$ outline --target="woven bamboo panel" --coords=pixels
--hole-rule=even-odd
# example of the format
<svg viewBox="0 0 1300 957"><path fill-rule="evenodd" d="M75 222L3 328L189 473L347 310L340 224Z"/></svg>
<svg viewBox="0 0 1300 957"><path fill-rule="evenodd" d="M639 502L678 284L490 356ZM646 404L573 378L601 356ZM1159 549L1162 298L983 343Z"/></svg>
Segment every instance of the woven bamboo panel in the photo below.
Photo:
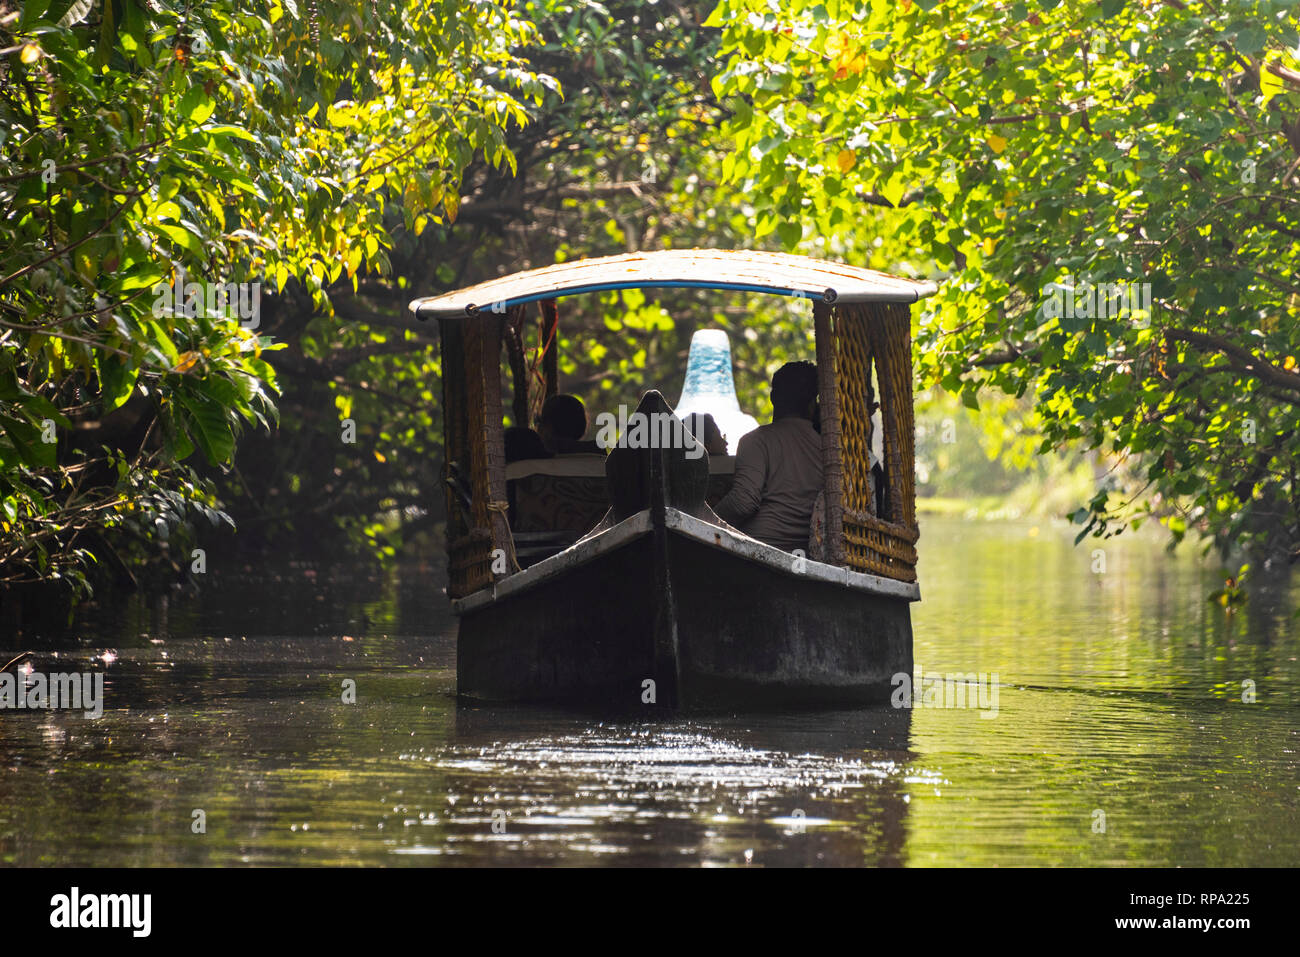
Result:
<svg viewBox="0 0 1300 957"><path fill-rule="evenodd" d="M887 504L890 520L915 529L915 477L914 454L915 433L912 388L913 376L910 333L910 315L907 307L894 304L868 304L863 307L871 317L868 327L873 350L877 356L877 376L882 393L881 412L886 441L885 450L891 495Z"/></svg>
<svg viewBox="0 0 1300 957"><path fill-rule="evenodd" d="M449 585L448 592L450 598L462 597L489 585L493 582L492 563L492 540L490 531L484 528L477 528L448 544Z"/></svg>
<svg viewBox="0 0 1300 957"><path fill-rule="evenodd" d="M468 418L466 404L464 319L450 318L440 321L445 461L442 475L447 517L447 548L449 559L449 575L448 592L451 598L460 597L475 589L470 585L467 559L464 553L466 538L473 527L472 516L467 513L459 495L454 492L448 480L456 473L463 477L468 474L469 464Z"/></svg>
<svg viewBox="0 0 1300 957"><path fill-rule="evenodd" d="M915 581L917 527L915 522L914 453L910 319L907 305L864 303L837 307L835 329L840 456L842 467L842 528L845 563L853 569L905 581ZM872 433L873 369L880 386L886 482L885 515L876 515L870 477Z"/></svg>
<svg viewBox="0 0 1300 957"><path fill-rule="evenodd" d="M512 540L506 515L505 468L500 362L503 326L501 322L466 322L455 318L443 321L444 370L457 369L459 375L444 374L448 475L454 462L471 501L468 508L456 493L448 493L448 515L449 597L462 597L493 582L492 555L496 548L512 555Z"/></svg>
<svg viewBox="0 0 1300 957"><path fill-rule="evenodd" d="M497 547L508 548L511 535L504 509L507 494L505 473L506 463L504 444L504 419L502 401L501 361L503 324L482 324L482 348L484 445L486 472L486 483L494 539Z"/></svg>
<svg viewBox="0 0 1300 957"><path fill-rule="evenodd" d="M915 544L918 536L916 529L881 520L872 515L845 510L844 532L852 567L858 570L910 582L917 581L915 567L917 559Z"/></svg>
<svg viewBox="0 0 1300 957"><path fill-rule="evenodd" d="M864 513L872 510L869 476L872 435L871 407L873 402L871 341L867 330L868 318L864 309L850 306L839 309L838 367L839 373L837 387L841 412L841 453L844 469L844 508Z"/></svg>
<svg viewBox="0 0 1300 957"><path fill-rule="evenodd" d="M466 394L468 415L473 529L487 529L490 539L489 551L495 547L509 553L512 541L505 510L505 462L500 373L501 327L500 322L468 322L465 329ZM502 503L495 509L492 503Z"/></svg>
<svg viewBox="0 0 1300 957"><path fill-rule="evenodd" d="M478 529L490 529L488 505L490 499L488 477L487 444L485 440L488 425L485 413L487 403L484 376L484 323L466 323L464 331L465 347L466 402L468 415L469 473L470 491L472 501L471 518L472 527Z"/></svg>

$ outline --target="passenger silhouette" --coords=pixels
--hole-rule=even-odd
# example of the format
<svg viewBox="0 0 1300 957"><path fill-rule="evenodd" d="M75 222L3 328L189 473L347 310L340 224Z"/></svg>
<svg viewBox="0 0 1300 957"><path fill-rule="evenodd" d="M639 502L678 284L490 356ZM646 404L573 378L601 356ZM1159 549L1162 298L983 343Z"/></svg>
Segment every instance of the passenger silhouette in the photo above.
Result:
<svg viewBox="0 0 1300 957"><path fill-rule="evenodd" d="M553 454L546 449L539 434L531 428L520 426L513 426L505 429L503 434L506 463L510 463L521 460L540 458L550 458Z"/></svg>
<svg viewBox="0 0 1300 957"><path fill-rule="evenodd" d="M690 413L683 420L688 431L705 446L708 455L727 455L727 442L712 415L707 413Z"/></svg>
<svg viewBox="0 0 1300 957"><path fill-rule="evenodd" d="M771 389L774 421L743 436L738 444L733 487L714 509L719 517L751 537L783 550L807 550L811 516L823 484L821 436L813 424L819 420L817 367L811 362L798 361L785 364L773 375Z"/></svg>
<svg viewBox="0 0 1300 957"><path fill-rule="evenodd" d="M603 452L595 441L582 440L589 424L584 404L577 396L562 393L548 397L543 405L538 422L541 440L547 450L556 454Z"/></svg>

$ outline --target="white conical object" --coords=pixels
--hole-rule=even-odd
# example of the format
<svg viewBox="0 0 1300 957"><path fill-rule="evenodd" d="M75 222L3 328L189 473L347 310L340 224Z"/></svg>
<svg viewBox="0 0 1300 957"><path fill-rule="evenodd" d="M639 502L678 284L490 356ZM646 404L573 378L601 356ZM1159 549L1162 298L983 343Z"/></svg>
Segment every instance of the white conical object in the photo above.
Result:
<svg viewBox="0 0 1300 957"><path fill-rule="evenodd" d="M727 441L728 454L735 455L740 438L759 426L755 419L741 410L735 390L728 334L721 329L705 329L694 332L689 350L688 363L682 393L674 409L677 416L683 419L693 413L710 414Z"/></svg>

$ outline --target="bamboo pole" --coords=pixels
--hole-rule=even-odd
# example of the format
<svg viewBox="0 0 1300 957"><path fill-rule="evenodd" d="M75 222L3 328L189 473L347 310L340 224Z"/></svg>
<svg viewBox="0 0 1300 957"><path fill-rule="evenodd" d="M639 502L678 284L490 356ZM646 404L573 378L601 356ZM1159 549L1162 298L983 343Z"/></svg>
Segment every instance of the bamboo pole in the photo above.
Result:
<svg viewBox="0 0 1300 957"><path fill-rule="evenodd" d="M845 562L845 545L843 531L843 479L840 444L840 417L837 386L835 331L832 306L823 302L814 302L814 326L819 385L826 525L825 535L826 559L828 563L843 566Z"/></svg>
<svg viewBox="0 0 1300 957"><path fill-rule="evenodd" d="M512 555L512 539L506 512L505 460L501 397L500 360L502 321L494 314L481 313L469 320L466 329L466 360L472 502L473 526L487 532L490 552L500 549L505 555Z"/></svg>

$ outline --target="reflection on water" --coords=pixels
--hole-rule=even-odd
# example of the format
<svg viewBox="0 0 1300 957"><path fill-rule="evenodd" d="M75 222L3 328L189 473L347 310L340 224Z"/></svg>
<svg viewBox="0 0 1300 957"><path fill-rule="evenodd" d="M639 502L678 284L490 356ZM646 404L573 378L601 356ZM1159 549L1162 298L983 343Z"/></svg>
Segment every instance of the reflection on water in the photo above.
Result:
<svg viewBox="0 0 1300 957"><path fill-rule="evenodd" d="M0 637L0 663L29 648L40 672L107 669L105 715L98 721L67 713L0 711L0 861L11 864L394 864L1014 865L1019 864L1245 865L1300 864L1300 652L1292 584L1273 581L1231 616L1203 598L1217 583L1217 569L1144 540L1105 542L1105 574L1094 574L1093 544L1072 548L1068 528L925 522L921 547L923 603L915 607L916 661L925 673L996 674L999 713L990 720L969 709L866 710L648 722L609 722L564 712L457 707L454 692L454 633L436 568L408 566L373 580L348 569L291 566L264 578L248 568L196 599L93 609L67 634ZM343 703L348 680L355 682L356 703Z"/></svg>

